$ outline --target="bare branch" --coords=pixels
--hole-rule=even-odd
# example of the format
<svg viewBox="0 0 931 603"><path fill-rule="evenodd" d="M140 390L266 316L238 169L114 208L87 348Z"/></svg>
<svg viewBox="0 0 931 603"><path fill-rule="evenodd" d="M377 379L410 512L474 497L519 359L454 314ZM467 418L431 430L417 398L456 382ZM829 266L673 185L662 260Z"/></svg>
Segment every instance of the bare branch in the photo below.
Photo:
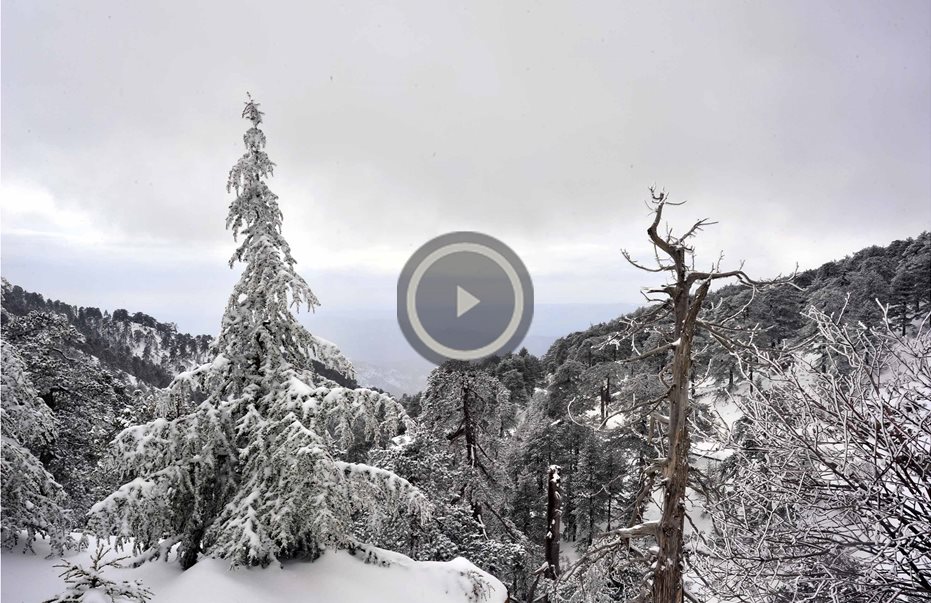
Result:
<svg viewBox="0 0 931 603"><path fill-rule="evenodd" d="M657 268L650 268L643 265L633 260L629 253L626 249L621 249L621 252L626 261L636 268L644 271L657 273L667 271L674 270L674 266L661 266Z"/></svg>

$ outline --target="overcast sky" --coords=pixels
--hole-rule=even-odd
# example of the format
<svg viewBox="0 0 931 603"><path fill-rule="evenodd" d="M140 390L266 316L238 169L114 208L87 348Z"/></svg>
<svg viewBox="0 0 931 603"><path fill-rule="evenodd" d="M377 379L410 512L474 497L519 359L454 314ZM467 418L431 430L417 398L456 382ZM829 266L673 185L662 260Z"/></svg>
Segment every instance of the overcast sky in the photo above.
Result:
<svg viewBox="0 0 931 603"><path fill-rule="evenodd" d="M621 246L647 258L645 196L653 181L687 204L670 215L677 226L705 216L720 221L699 240L700 262L724 253L760 277L809 266L931 228L931 4L925 0L885 2L437 2L60 2L3 0L2 13L2 272L12 282L73 303L144 311L193 331L214 332L235 276L223 263L234 247L225 227L227 171L242 152L242 103L248 89L266 110L267 151L278 167L271 183L285 214L285 230L301 269L327 308L393 307L395 280L407 256L428 239L450 230L480 230L508 242L532 270L539 302L637 302L644 278L623 265Z"/></svg>

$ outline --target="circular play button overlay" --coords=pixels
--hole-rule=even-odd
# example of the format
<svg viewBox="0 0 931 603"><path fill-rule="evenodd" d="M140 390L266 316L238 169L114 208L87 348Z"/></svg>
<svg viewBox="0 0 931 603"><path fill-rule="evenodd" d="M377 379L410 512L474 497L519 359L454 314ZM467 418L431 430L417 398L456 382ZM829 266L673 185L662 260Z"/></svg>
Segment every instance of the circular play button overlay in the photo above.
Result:
<svg viewBox="0 0 931 603"><path fill-rule="evenodd" d="M511 351L518 345L527 333L533 315L533 291L531 279L523 263L513 251L499 240L479 232L453 232L432 239L417 250L406 263L398 280L397 295L397 314L400 327L408 341L423 357L438 364L448 360L473 360Z"/></svg>

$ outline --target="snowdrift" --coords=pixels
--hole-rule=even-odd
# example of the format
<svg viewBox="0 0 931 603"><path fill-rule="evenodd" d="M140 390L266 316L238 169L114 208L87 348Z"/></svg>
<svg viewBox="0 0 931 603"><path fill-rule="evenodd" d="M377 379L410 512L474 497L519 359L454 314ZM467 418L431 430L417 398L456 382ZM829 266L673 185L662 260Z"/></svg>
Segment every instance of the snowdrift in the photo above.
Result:
<svg viewBox="0 0 931 603"><path fill-rule="evenodd" d="M228 561L204 558L188 571L182 571L176 562L153 561L138 568L108 569L104 576L112 580L141 580L153 593L152 603L497 603L505 603L508 594L500 581L461 558L446 562L418 562L393 552L377 550L378 556L386 565L363 562L361 553L354 556L344 551L330 551L314 562L288 562L282 567L229 569ZM47 556L50 550L45 542L35 542L35 553L4 550L0 556L0 599L4 603L36 603L52 597L66 589L58 575L62 569L54 567L61 559ZM68 553L67 558L75 563L89 565L89 550ZM96 546L92 538L90 551Z"/></svg>

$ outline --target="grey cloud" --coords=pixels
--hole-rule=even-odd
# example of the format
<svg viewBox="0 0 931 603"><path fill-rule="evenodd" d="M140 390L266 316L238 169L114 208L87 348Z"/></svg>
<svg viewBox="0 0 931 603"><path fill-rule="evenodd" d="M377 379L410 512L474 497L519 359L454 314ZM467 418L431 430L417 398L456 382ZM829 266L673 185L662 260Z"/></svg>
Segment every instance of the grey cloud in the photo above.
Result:
<svg viewBox="0 0 931 603"><path fill-rule="evenodd" d="M653 180L692 202L673 219L709 216L722 222L704 241L709 258L722 249L766 275L801 261L809 266L866 245L915 234L931 226L931 57L928 46L931 5L925 2L593 3L584 5L407 3L392 6L342 3L233 3L8 2L2 12L3 180L47 188L62 206L85 212L100 231L129 248L141 241L227 248L225 173L241 152L239 106L249 89L266 108L270 155L279 165L272 187L281 197L289 237L298 239L302 265L314 268L315 255L345 250L375 257L379 248L410 252L424 240L446 230L483 229L519 248L527 263L547 270L560 246L594 245L590 266L548 279L553 297L589 299L598 269L625 284L604 293L636 301L637 276L621 270L618 247L643 248L645 189ZM17 262L30 263L27 247L4 249Z"/></svg>

